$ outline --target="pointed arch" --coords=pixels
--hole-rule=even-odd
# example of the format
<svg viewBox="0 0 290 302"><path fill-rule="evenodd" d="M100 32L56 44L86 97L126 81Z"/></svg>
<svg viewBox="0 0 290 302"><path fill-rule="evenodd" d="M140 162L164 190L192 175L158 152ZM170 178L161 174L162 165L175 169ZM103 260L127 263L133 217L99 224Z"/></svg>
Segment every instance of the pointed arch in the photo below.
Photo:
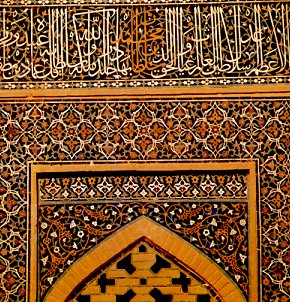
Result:
<svg viewBox="0 0 290 302"><path fill-rule="evenodd" d="M219 295L224 302L245 302L246 300L242 293L231 278L215 263L200 251L178 236L169 230L161 226L145 216L143 216L119 230L98 245L73 264L57 281L44 299L44 302L48 302L65 301L74 289L97 269L102 266L119 253L142 238L147 238L157 246L166 251L195 273L205 280Z"/></svg>

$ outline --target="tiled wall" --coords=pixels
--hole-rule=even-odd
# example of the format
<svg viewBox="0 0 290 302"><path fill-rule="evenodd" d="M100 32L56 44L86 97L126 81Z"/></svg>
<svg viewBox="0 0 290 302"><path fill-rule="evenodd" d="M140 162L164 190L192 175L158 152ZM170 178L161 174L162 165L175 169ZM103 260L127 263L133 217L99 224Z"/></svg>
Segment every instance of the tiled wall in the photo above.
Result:
<svg viewBox="0 0 290 302"><path fill-rule="evenodd" d="M15 102L2 102L0 111L1 139L1 193L2 197L1 210L1 266L2 286L0 295L3 301L25 301L29 268L27 260L28 254L29 217L31 209L28 202L29 192L28 162L54 162L67 161L73 163L85 161L100 163L113 163L125 161L141 162L178 162L200 160L224 161L231 160L258 160L257 181L258 188L257 203L258 232L260 259L258 271L260 288L260 301L272 301L274 296L281 301L288 301L288 283L289 253L287 249L289 238L289 100L278 98L274 99L254 98L250 100L235 99L204 101L194 100L110 101L60 101L31 103Z"/></svg>

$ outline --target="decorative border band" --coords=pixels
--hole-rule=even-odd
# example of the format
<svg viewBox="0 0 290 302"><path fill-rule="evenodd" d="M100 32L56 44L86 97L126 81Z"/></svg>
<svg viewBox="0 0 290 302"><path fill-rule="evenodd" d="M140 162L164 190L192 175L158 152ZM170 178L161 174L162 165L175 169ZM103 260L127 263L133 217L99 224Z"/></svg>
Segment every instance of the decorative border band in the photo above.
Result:
<svg viewBox="0 0 290 302"><path fill-rule="evenodd" d="M3 26L0 32L0 47L2 51L0 61L0 90L59 89L98 89L184 87L243 85L285 84L290 82L289 74L290 62L289 50L290 42L290 31L289 27L290 9L288 2L238 2L232 3L198 3L194 2L176 3L122 3L82 5L53 5L26 7L11 5L0 8L0 22Z"/></svg>

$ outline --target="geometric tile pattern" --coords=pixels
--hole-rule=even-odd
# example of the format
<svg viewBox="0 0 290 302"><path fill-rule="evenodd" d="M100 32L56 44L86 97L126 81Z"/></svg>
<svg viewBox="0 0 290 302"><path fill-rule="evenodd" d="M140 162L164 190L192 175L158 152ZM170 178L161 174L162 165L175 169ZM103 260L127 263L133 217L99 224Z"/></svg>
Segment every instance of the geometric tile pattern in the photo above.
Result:
<svg viewBox="0 0 290 302"><path fill-rule="evenodd" d="M154 249L145 243L141 243L128 253L124 255L98 274L86 285L80 291L78 298L72 300L73 302L82 301L86 298L90 297L90 301L102 301L106 302L125 301L139 302L144 301L174 301L178 302L191 301L201 301L216 302L221 300L213 290L209 288L209 285L201 281L197 276L191 275L168 259L161 255Z"/></svg>
<svg viewBox="0 0 290 302"><path fill-rule="evenodd" d="M104 162L129 161L189 161L197 159L207 160L250 159L257 159L259 164L257 174L259 189L258 210L260 247L261 267L259 282L261 290L260 301L271 301L274 297L280 301L288 301L290 296L289 277L290 266L288 246L290 241L289 230L289 203L290 177L289 173L290 123L290 99L277 98L273 99L254 97L250 99L201 100L193 99L173 99L169 101L160 99L123 101L93 100L50 101L30 103L8 101L0 103L0 192L1 196L0 213L1 220L0 269L2 284L0 296L3 301L26 301L27 245L29 205L28 171L27 166L28 162L43 161L75 161L83 160Z"/></svg>

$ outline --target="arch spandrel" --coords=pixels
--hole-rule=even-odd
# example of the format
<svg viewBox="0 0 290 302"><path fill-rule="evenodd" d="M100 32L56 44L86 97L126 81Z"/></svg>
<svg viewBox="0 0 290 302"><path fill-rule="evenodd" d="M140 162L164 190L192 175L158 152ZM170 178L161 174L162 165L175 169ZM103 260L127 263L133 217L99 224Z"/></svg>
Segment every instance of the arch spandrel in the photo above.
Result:
<svg viewBox="0 0 290 302"><path fill-rule="evenodd" d="M146 238L159 248L168 251L171 257L174 257L179 262L207 282L211 288L213 288L224 302L246 302L245 298L232 279L216 264L201 252L191 245L167 229L159 225L148 218L143 216L116 232L94 248L73 264L55 284L45 297L44 302L48 302L67 301L73 291L98 269L110 261L114 257L138 241Z"/></svg>

